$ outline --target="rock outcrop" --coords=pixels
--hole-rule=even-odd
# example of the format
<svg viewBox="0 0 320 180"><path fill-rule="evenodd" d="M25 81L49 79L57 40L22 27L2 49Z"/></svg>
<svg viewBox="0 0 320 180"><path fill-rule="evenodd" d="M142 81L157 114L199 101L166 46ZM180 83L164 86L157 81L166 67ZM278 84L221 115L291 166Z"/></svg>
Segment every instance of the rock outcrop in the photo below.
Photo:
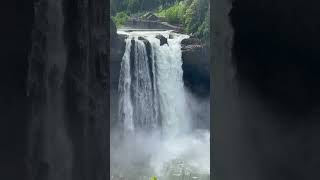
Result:
<svg viewBox="0 0 320 180"><path fill-rule="evenodd" d="M117 30L116 26L112 20L110 18L110 101L113 102L114 106L111 106L110 109L113 112L117 112L118 102L118 86L120 73L121 63L122 58L124 54L125 50L126 43L125 40L128 36L117 34ZM117 117L113 117L113 115L117 115L116 113L112 113L110 118L111 124L110 122L111 126L118 124L117 123Z"/></svg>
<svg viewBox="0 0 320 180"><path fill-rule="evenodd" d="M183 63L182 67L184 72L183 76L185 85L191 89L191 91L201 96L208 96L210 93L210 66L209 51L209 47L203 44L199 39L193 38L188 38L181 41L182 51L182 55Z"/></svg>
<svg viewBox="0 0 320 180"><path fill-rule="evenodd" d="M168 46L167 37L166 39L163 35L159 34L155 36L157 37L156 38L160 40L160 46L165 45L163 44L167 44Z"/></svg>

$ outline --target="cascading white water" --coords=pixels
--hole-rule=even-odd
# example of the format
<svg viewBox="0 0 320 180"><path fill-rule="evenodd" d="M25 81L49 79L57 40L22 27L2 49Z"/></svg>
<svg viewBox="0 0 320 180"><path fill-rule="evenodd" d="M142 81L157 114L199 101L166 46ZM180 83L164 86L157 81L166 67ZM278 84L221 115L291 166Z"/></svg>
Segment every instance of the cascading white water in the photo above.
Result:
<svg viewBox="0 0 320 180"><path fill-rule="evenodd" d="M130 33L126 43L126 49L122 60L119 85L120 102L119 105L119 118L124 124L126 130L132 130L136 128L157 128L160 123L164 134L172 136L177 135L183 130L188 130L190 113L188 112L184 88L183 79L181 46L180 44L181 40L189 36L176 34L171 40L169 36L170 31L160 32L164 36L168 39L168 44L160 45L160 40L156 38L157 32L148 33L144 32L138 32ZM145 43L150 43L150 47L147 47ZM138 37L146 38L144 40ZM150 48L149 53L146 50Z"/></svg>
<svg viewBox="0 0 320 180"><path fill-rule="evenodd" d="M118 118L123 125L123 129L126 133L123 139L112 139L111 158L111 179L146 180L151 176L156 175L161 180L182 180L183 177L189 178L196 178L200 180L209 180L210 163L209 132L202 132L192 129L191 122L192 113L189 105L191 99L184 86L183 78L181 41L189 36L166 31L147 31L142 32L136 31L129 33L118 31L119 34L127 34L125 54L122 59L118 86L119 102ZM160 45L160 40L155 37L159 34L167 38L168 44Z"/></svg>
<svg viewBox="0 0 320 180"><path fill-rule="evenodd" d="M169 39L169 33L163 35L168 39L168 45L160 46L159 40L151 36L146 37L150 42L153 49L152 49L156 57L156 70L157 74L156 75L157 81L156 81L158 89L162 121L162 126L164 131L164 135L170 136L174 136L189 130L190 117L190 112L187 107L186 98L183 80L182 59L181 44L181 40L189 36L183 35L176 35L173 39Z"/></svg>
<svg viewBox="0 0 320 180"><path fill-rule="evenodd" d="M119 80L119 88L118 86L119 92L119 119L123 120L125 131L132 131L134 130L133 117L133 111L131 99L131 94L130 89L131 85L130 62L131 44L131 40L127 38L126 43L126 49L121 65L121 70Z"/></svg>

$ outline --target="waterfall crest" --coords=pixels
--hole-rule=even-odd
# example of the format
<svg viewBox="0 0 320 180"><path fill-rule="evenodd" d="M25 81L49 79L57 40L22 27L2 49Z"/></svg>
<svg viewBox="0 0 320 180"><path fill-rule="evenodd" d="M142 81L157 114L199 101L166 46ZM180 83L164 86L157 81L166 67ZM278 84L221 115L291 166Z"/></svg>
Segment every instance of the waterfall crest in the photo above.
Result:
<svg viewBox="0 0 320 180"><path fill-rule="evenodd" d="M155 37L159 32L140 33L136 32L130 33L126 41L126 49L122 60L118 90L120 95L119 100L119 120L123 123L125 131L133 131L136 129L141 129L145 130L152 129L161 129L165 134L178 135L183 130L188 130L189 122L188 118L190 117L186 105L186 100L183 80L181 42L187 35L176 34L169 31L165 31L160 33L168 39L168 44L160 45L160 40Z"/></svg>

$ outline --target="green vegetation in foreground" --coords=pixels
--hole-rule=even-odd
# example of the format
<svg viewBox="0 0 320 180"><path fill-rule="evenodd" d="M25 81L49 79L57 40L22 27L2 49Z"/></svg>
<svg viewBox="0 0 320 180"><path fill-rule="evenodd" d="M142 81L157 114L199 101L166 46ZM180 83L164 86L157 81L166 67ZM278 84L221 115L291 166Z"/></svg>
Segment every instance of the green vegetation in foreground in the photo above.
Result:
<svg viewBox="0 0 320 180"><path fill-rule="evenodd" d="M209 0L120 0L111 0L111 10L112 20L116 23L117 27L121 27L126 21L130 16L140 16L149 11L152 12L161 17L166 21L172 24L181 25L185 33L192 34L197 37L203 40L209 40L210 28L209 10L210 6Z"/></svg>
<svg viewBox="0 0 320 180"><path fill-rule="evenodd" d="M157 177L153 176L155 177L151 177L150 180L157 180Z"/></svg>

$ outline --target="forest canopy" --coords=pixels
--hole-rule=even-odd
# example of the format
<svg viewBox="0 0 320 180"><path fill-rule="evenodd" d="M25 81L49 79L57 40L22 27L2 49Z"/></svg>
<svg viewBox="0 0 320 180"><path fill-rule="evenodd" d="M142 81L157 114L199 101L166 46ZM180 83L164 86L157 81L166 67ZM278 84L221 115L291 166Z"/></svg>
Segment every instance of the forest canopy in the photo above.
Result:
<svg viewBox="0 0 320 180"><path fill-rule="evenodd" d="M152 12L161 17L169 23L174 24L180 25L184 28L185 33L192 34L197 37L203 39L209 39L210 29L210 18L209 20L210 5L209 0L111 0L111 14L112 18L115 22L118 27L125 23L129 16L133 16L140 15L146 12Z"/></svg>

